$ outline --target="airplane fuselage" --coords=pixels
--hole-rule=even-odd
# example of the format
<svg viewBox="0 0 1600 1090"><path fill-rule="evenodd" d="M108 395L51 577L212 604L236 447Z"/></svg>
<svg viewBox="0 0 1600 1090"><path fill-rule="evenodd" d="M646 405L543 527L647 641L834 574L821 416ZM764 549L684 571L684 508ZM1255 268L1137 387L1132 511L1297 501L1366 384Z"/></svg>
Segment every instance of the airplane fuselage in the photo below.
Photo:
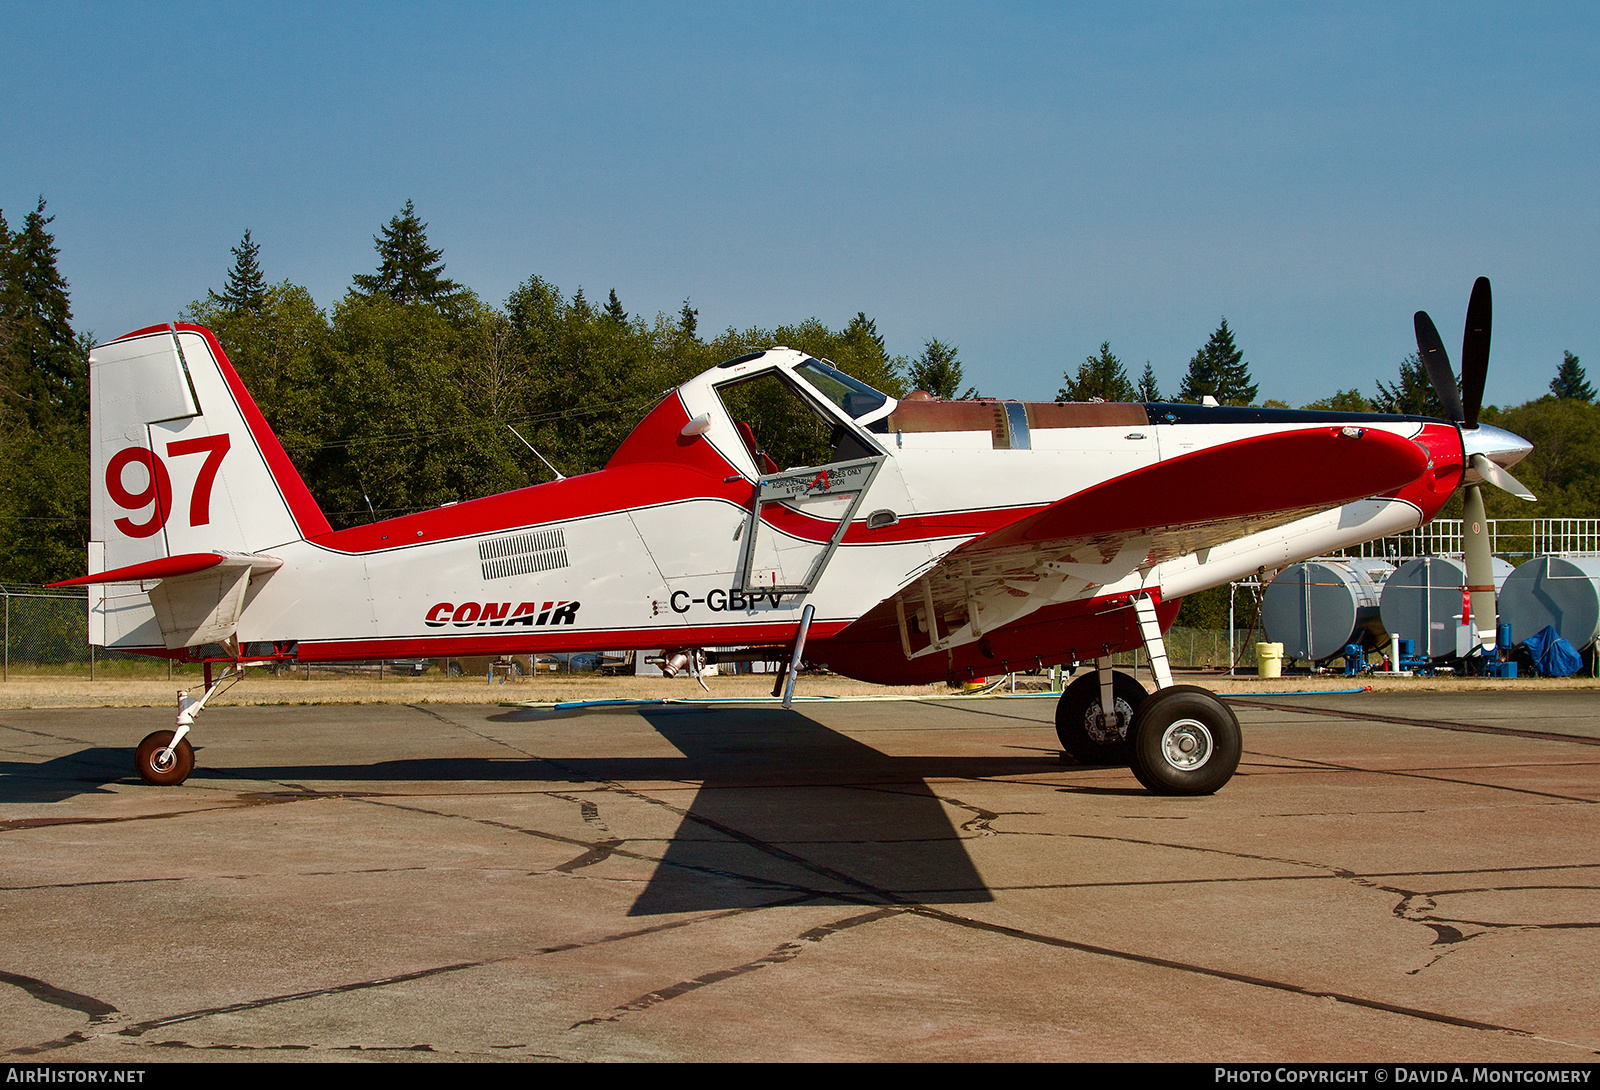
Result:
<svg viewBox="0 0 1600 1090"><path fill-rule="evenodd" d="M94 509L94 537L108 569L156 555L241 552L282 562L250 579L233 618L240 644L273 644L303 661L642 648L782 644L793 639L803 606L815 608L808 657L847 675L882 681L937 680L961 673L1072 660L1137 646L1138 632L1107 606L1144 592L1160 599L1166 625L1183 594L1423 524L1461 480L1462 446L1456 427L1416 418L1164 405L901 401L862 404L814 385L829 369L789 349L759 353L693 378L656 405L601 471L335 532L328 528L296 477L288 481L280 450L212 338L184 331L185 343L212 350L219 367L187 369L203 412L162 422L139 420L149 435L102 436L95 471L114 483ZM1294 430L1320 433L1339 428L1382 431L1421 444L1432 460L1423 477L1388 494L1362 498L1190 551L1112 558L1063 554L1040 559L1037 600L1018 610L1002 599L1016 572L967 588L969 607L931 610L898 622L897 633L856 624L875 606L911 588L960 546L1086 490L1197 452ZM727 404L725 391L758 378L776 379L832 432L829 459L782 469L769 462ZM148 578L92 590L91 634L107 647L174 654L193 644L152 606ZM198 519L197 498L228 453L261 447L285 517ZM1281 494L1293 509L1298 479L1342 473L1341 465L1267 465L1250 477L1210 481L1209 488ZM122 449L168 479L172 499L158 542L147 531L145 497ZM248 511L251 498L226 471L234 489L212 506ZM1045 567L1100 564L1092 576L1052 575Z"/></svg>

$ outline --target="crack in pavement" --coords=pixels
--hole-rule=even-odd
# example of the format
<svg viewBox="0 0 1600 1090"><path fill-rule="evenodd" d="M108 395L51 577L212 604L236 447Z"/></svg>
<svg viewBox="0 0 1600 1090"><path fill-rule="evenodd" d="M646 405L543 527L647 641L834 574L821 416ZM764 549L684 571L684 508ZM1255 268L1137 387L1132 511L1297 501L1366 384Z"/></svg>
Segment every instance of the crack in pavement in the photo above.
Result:
<svg viewBox="0 0 1600 1090"><path fill-rule="evenodd" d="M920 915L980 931L1004 935L1029 942L1101 956L1128 962L1173 970L1311 998L1330 999L1362 1008L1475 1030L1516 1034L1523 1037L1552 1040L1527 1030L1334 991L1307 987L1264 977L1085 943L979 920L926 906L919 906L910 910Z"/></svg>
<svg viewBox="0 0 1600 1090"><path fill-rule="evenodd" d="M590 858L590 854L604 849L608 854L714 877L739 881L757 889L798 894L804 899L826 898L861 901L860 895L837 890L828 890L708 865L665 860L641 851L630 850L612 841L594 842L488 818L475 817L416 806L403 805L390 799L363 799L367 803L458 821L466 821L579 848L583 852L576 859L552 869L559 870ZM683 810L665 803L660 804L681 814ZM642 838L630 838L630 843L643 843Z"/></svg>
<svg viewBox="0 0 1600 1090"><path fill-rule="evenodd" d="M1243 708L1261 708L1301 714L1314 715L1466 733L1477 733L1537 740L1568 742L1588 746L1600 746L1600 738L1590 736L1445 721L1421 719L1365 712L1358 712L1263 702L1248 697L1224 697L1224 702Z"/></svg>
<svg viewBox="0 0 1600 1090"><path fill-rule="evenodd" d="M1590 797L1568 795L1496 783L1487 783L1452 775L1430 773L1409 769L1381 769L1306 758L1289 758L1277 754L1261 754L1279 760L1298 760L1305 764L1285 771L1339 771L1378 776L1388 776L1475 787L1567 802L1592 805L1600 800ZM1498 770L1530 767L1524 763L1509 763L1490 766Z"/></svg>
<svg viewBox="0 0 1600 1090"><path fill-rule="evenodd" d="M890 907L859 914L834 923L809 929L795 939L781 944L763 957L712 972L653 991L613 1008L610 1014L582 1020L571 1025L569 1030L583 1026L617 1022L628 1014L645 1010L688 993L774 965L779 965L794 959L805 949L804 943L819 943L835 933L905 913L905 907Z"/></svg>
<svg viewBox="0 0 1600 1090"><path fill-rule="evenodd" d="M162 1018L143 1020L116 1031L118 1036L139 1037L162 1027L193 1021L213 1015L245 1012L294 1002L379 988L494 964L523 960L529 955L512 955L439 966L414 972L265 997L226 1005L197 1009ZM598 947L763 910L767 905L734 909L632 929L584 941L554 945L537 950L538 957ZM92 997L82 996L31 977L0 972L0 982L13 983L42 1001L88 1014L92 1023L104 1023L120 1012L115 1006ZM62 1037L35 1045L12 1048L8 1055L34 1055L96 1040L97 1036L75 1031ZM800 898L788 904L804 903ZM153 1046L168 1042L150 1042ZM512 1045L495 1047L525 1047Z"/></svg>

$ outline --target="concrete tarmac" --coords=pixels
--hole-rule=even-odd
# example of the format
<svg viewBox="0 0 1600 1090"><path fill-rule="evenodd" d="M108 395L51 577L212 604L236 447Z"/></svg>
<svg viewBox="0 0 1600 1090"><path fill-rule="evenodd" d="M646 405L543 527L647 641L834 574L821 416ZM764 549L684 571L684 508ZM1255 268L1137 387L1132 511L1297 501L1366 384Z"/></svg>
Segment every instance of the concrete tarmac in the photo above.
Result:
<svg viewBox="0 0 1600 1090"><path fill-rule="evenodd" d="M482 706L215 707L199 720L197 772L183 788L147 788L132 775L133 746L172 717L159 709L0 710L0 1050L11 1060L142 1062L197 1059L1486 1061L1593 1062L1600 1042L1600 701L1592 692L1381 693L1235 698L1246 750L1237 777L1213 798L1150 797L1126 769L1077 767L1059 756L1050 699L804 704L793 709L660 707L557 712Z"/></svg>

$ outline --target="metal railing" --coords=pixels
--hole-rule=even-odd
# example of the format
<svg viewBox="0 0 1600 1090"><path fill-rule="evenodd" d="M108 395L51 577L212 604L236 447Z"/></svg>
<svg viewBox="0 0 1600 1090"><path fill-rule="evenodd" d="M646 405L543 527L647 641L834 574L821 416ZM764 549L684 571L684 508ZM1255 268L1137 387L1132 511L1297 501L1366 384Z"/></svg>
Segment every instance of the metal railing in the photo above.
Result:
<svg viewBox="0 0 1600 1090"><path fill-rule="evenodd" d="M1492 554L1505 557L1570 556L1600 556L1600 518L1546 518L1489 519L1485 522ZM1367 542L1343 551L1340 555L1368 558L1408 559L1428 555L1459 557L1463 554L1462 537L1463 520L1457 519L1436 519L1427 525L1408 532Z"/></svg>

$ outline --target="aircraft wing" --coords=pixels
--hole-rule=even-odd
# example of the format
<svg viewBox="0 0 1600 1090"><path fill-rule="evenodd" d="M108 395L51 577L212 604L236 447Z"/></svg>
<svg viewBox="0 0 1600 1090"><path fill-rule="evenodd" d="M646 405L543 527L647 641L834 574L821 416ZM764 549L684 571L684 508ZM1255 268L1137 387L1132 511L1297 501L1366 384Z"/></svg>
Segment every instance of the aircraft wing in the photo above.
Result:
<svg viewBox="0 0 1600 1090"><path fill-rule="evenodd" d="M860 634L895 625L908 659L966 643L1048 605L1085 598L1155 564L1303 518L1360 498L1392 492L1419 478L1428 468L1428 454L1412 441L1378 429L1318 428L1254 437L1170 458L1093 486L957 547L849 627Z"/></svg>

